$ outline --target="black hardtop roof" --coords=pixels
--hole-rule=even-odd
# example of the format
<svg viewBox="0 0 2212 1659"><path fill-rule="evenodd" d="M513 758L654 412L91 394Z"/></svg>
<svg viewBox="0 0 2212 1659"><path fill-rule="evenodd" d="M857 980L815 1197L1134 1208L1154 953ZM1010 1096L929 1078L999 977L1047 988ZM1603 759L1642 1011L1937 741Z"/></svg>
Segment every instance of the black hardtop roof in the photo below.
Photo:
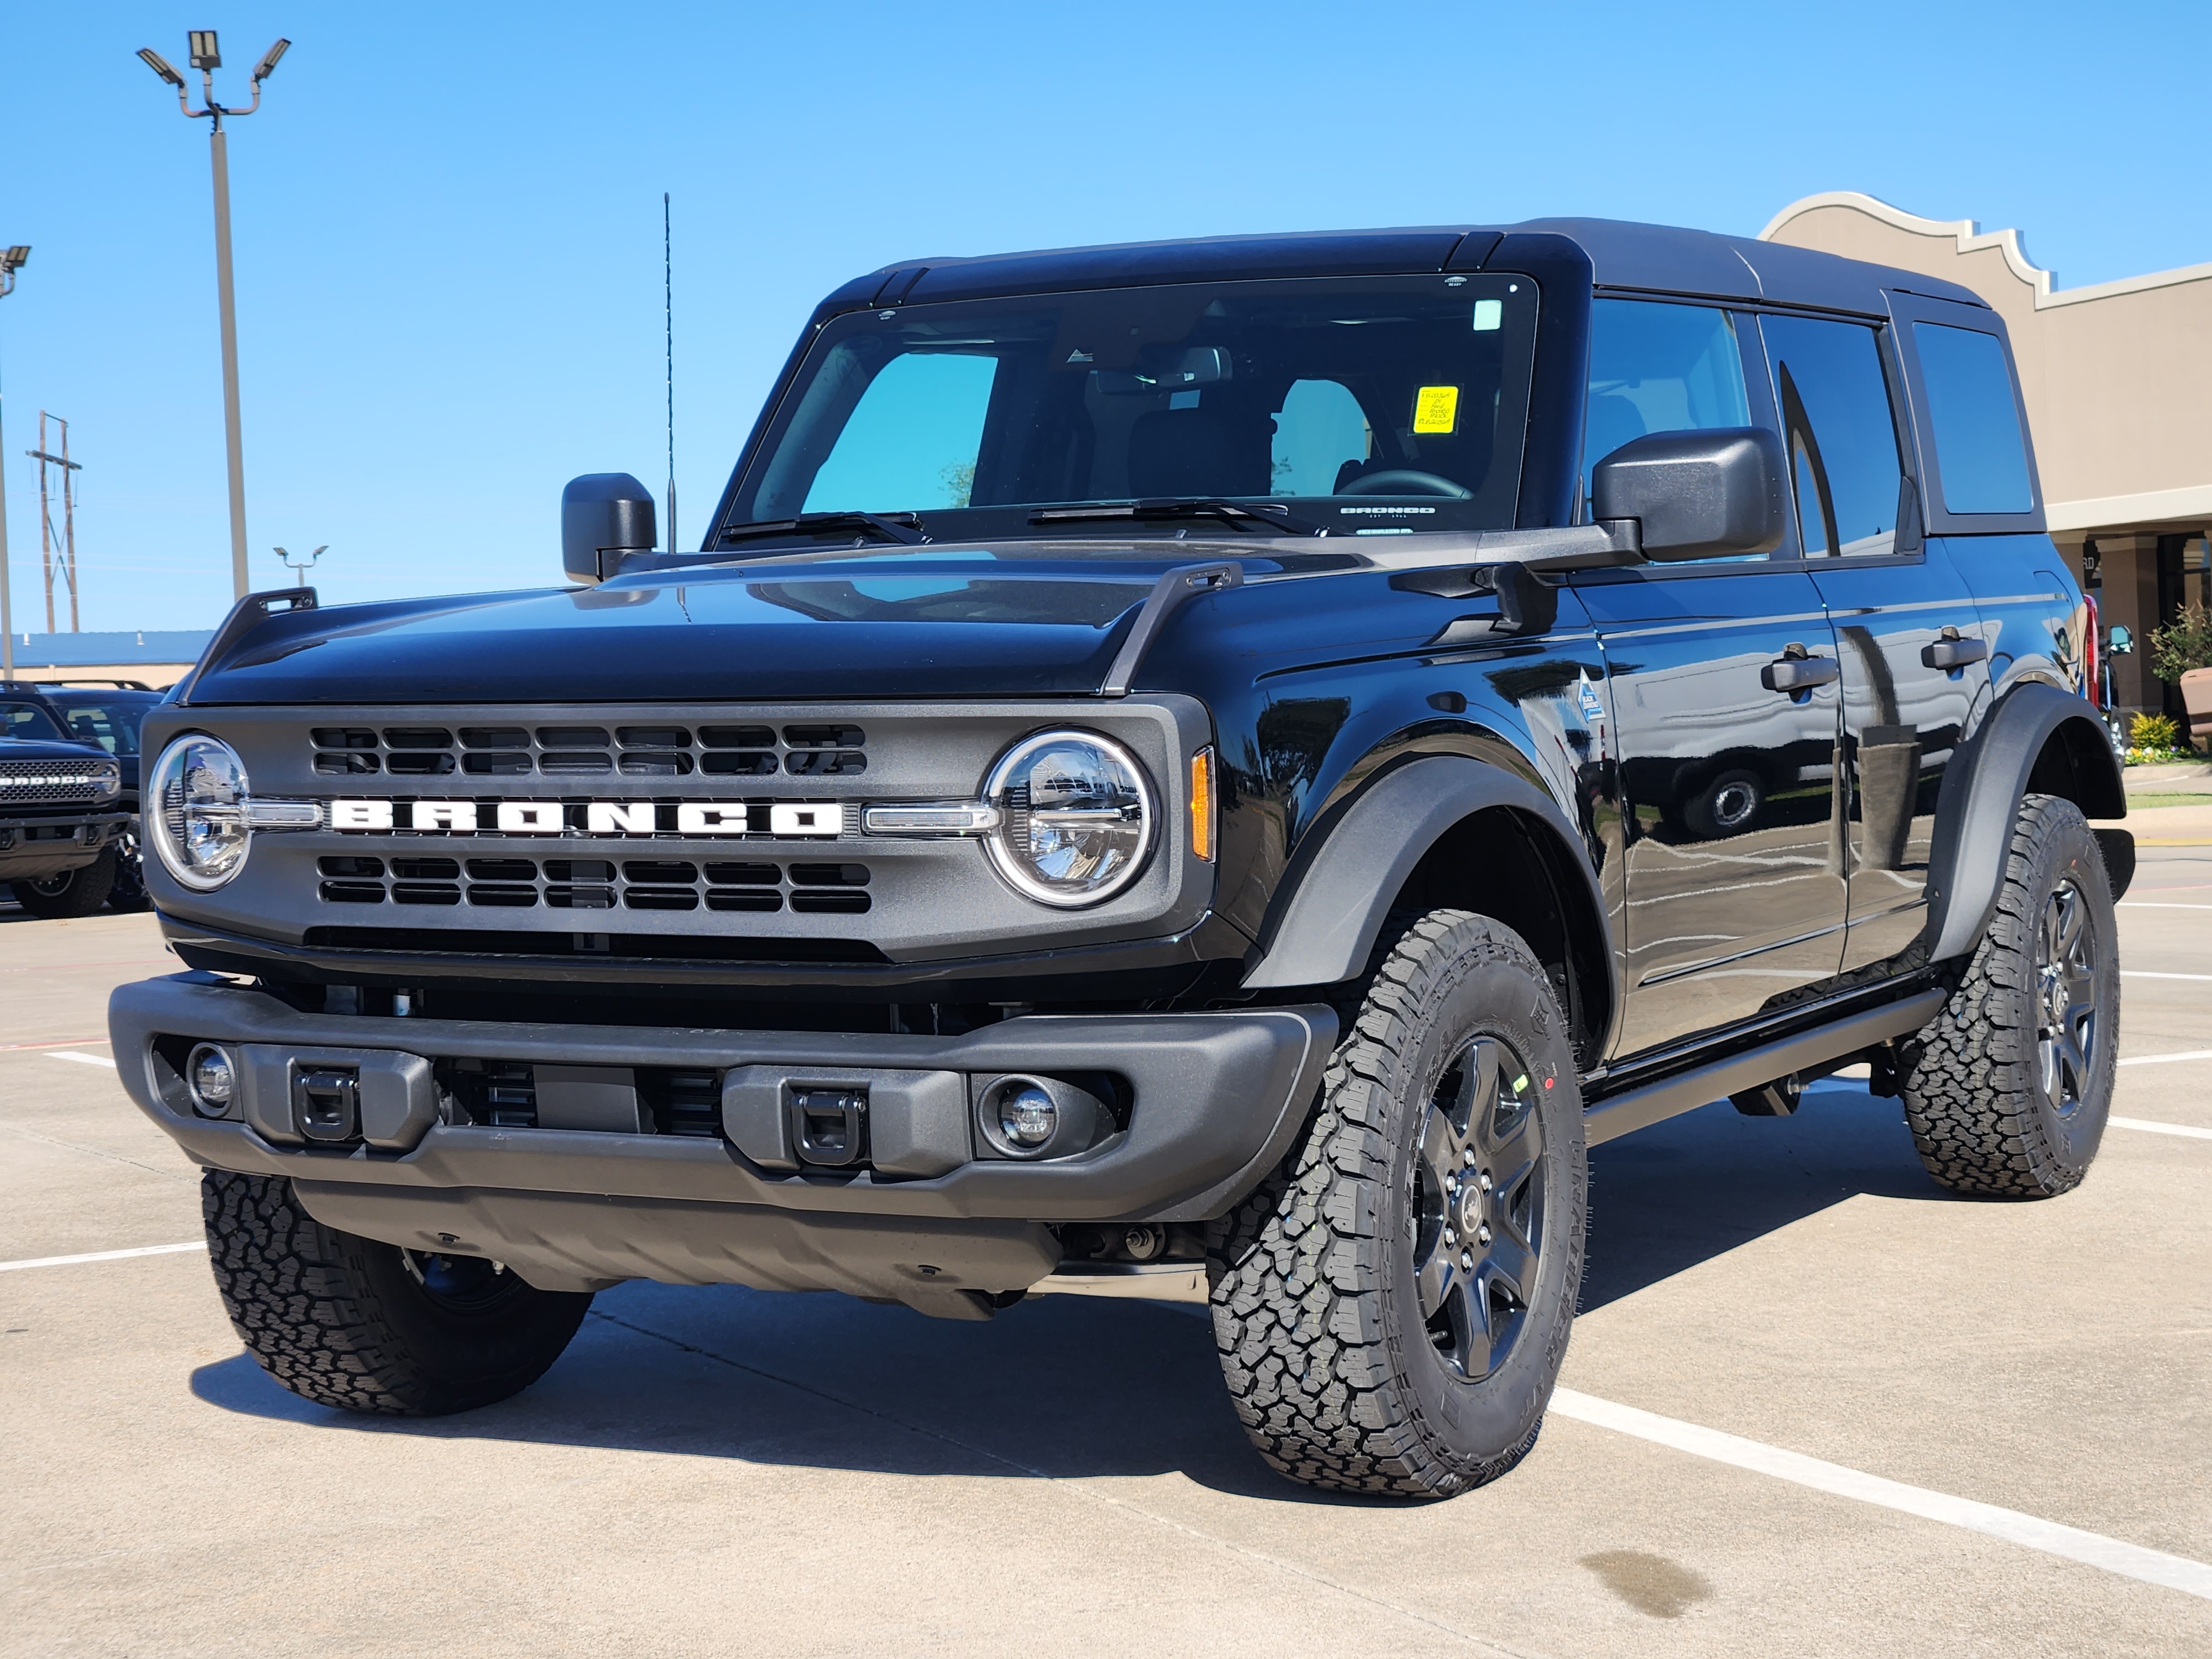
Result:
<svg viewBox="0 0 2212 1659"><path fill-rule="evenodd" d="M823 313L872 305L994 297L1015 294L1184 282L1480 270L1497 255L1497 268L1509 268L1513 250L1499 246L1507 237L1523 234L1564 236L1589 257L1599 287L1882 313L1881 289L1893 289L1980 306L1973 292L1936 278L1784 245L1696 230L1602 219L1551 217L1504 227L1413 228L1214 237L903 261L854 280L824 301Z"/></svg>

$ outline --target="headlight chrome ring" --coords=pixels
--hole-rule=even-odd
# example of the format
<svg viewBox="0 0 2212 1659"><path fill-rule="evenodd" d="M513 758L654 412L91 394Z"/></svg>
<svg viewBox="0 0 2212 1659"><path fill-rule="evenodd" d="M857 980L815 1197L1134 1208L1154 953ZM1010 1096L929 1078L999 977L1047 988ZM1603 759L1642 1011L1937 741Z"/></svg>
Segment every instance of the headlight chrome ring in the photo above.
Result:
<svg viewBox="0 0 2212 1659"><path fill-rule="evenodd" d="M983 789L985 803L998 811L1000 823L983 837L988 854L999 875L1023 896L1046 905L1071 909L1100 903L1127 888L1146 866L1157 838L1158 813L1155 791L1139 761L1122 745L1092 732L1059 729L1035 734L1013 745L994 765Z"/></svg>
<svg viewBox="0 0 2212 1659"><path fill-rule="evenodd" d="M242 759L228 745L202 732L176 738L165 748L153 767L143 817L162 866L183 885L197 891L211 891L234 878L245 865L251 844L250 784Z"/></svg>

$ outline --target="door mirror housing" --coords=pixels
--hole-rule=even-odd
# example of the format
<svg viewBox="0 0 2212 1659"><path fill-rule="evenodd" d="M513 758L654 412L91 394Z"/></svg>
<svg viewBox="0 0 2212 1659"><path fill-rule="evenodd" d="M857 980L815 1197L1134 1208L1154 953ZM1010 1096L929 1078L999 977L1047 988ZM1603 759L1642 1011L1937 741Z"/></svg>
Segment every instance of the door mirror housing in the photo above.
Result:
<svg viewBox="0 0 2212 1659"><path fill-rule="evenodd" d="M2109 631L2107 648L2109 654L2115 656L2131 655L2134 652L2134 637L2131 630L2126 624L2115 624Z"/></svg>
<svg viewBox="0 0 2212 1659"><path fill-rule="evenodd" d="M564 489L562 507L562 560L565 573L572 580L592 586L616 573L624 553L652 550L657 544L655 503L648 489L629 473L586 474L571 480Z"/></svg>
<svg viewBox="0 0 2212 1659"><path fill-rule="evenodd" d="M1778 436L1764 428L1744 428L1651 433L1618 447L1597 464L1592 473L1592 515L1601 524L1633 520L1638 526L1638 548L1647 561L1670 562L1751 556L1771 552L1782 544L1786 527L1784 454Z"/></svg>

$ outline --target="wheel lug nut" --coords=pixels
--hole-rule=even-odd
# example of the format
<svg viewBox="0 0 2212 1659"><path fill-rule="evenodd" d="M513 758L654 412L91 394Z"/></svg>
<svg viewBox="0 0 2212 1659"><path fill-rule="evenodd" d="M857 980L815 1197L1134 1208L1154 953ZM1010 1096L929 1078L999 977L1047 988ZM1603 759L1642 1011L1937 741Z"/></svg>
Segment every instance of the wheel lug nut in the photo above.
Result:
<svg viewBox="0 0 2212 1659"><path fill-rule="evenodd" d="M1479 1242L1487 1244L1492 1240L1491 1230L1485 1224L1479 1227L1477 1235Z"/></svg>
<svg viewBox="0 0 2212 1659"><path fill-rule="evenodd" d="M1492 1189L1492 1179L1486 1172L1479 1176L1479 1183L1481 1189L1486 1192Z"/></svg>
<svg viewBox="0 0 2212 1659"><path fill-rule="evenodd" d="M1457 1243L1457 1237L1455 1233L1453 1230L1447 1228L1444 1234L1444 1240L1448 1247Z"/></svg>
<svg viewBox="0 0 2212 1659"><path fill-rule="evenodd" d="M1474 1264L1471 1253L1463 1253L1461 1259L1462 1268L1471 1269Z"/></svg>

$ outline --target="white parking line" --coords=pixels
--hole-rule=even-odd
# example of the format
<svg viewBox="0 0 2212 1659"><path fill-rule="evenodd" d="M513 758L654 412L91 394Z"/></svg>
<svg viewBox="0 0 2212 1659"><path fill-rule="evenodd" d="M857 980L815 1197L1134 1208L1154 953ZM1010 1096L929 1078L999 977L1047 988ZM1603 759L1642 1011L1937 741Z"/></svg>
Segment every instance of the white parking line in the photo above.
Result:
<svg viewBox="0 0 2212 1659"><path fill-rule="evenodd" d="M2121 1058L2117 1063L2121 1066L2200 1060L2212 1058L2212 1049L2206 1049Z"/></svg>
<svg viewBox="0 0 2212 1659"><path fill-rule="evenodd" d="M1984 1503L1899 1483L1769 1445L1559 1388L1553 1392L1550 1409L1561 1415L1638 1437L1669 1448L1825 1492L1963 1528L2145 1582L2212 1600L2212 1566Z"/></svg>
<svg viewBox="0 0 2212 1659"><path fill-rule="evenodd" d="M2203 910L2212 909L2212 904L2201 904L2142 901L2120 901L2115 908L2131 908Z"/></svg>
<svg viewBox="0 0 2212 1659"><path fill-rule="evenodd" d="M2120 976L2148 979L2212 982L2212 974L2197 974L2136 970L2122 970Z"/></svg>
<svg viewBox="0 0 2212 1659"><path fill-rule="evenodd" d="M82 1264L202 1250L207 1248L204 1240L107 1251L0 1262L0 1272L6 1272Z"/></svg>
<svg viewBox="0 0 2212 1659"><path fill-rule="evenodd" d="M65 1051L48 1051L46 1056L52 1059L117 1069L117 1062L111 1057L72 1050Z"/></svg>
<svg viewBox="0 0 2212 1659"><path fill-rule="evenodd" d="M2111 1126L2137 1131L2212 1140L2212 1128L2172 1124L2158 1121L2113 1115L2106 1120Z"/></svg>

